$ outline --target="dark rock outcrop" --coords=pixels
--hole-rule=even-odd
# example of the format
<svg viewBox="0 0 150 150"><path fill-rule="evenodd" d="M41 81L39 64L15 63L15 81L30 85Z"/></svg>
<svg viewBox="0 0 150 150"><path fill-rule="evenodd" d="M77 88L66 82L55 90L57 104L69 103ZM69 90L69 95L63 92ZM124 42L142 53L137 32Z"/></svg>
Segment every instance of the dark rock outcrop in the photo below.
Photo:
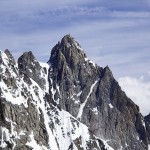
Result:
<svg viewBox="0 0 150 150"><path fill-rule="evenodd" d="M45 70L42 68L40 64L35 58L31 51L23 53L23 55L19 57L18 62L18 66L19 70L23 72L23 73L27 75L31 78L43 89L45 88L46 81L45 80L42 76L42 74L46 74Z"/></svg>

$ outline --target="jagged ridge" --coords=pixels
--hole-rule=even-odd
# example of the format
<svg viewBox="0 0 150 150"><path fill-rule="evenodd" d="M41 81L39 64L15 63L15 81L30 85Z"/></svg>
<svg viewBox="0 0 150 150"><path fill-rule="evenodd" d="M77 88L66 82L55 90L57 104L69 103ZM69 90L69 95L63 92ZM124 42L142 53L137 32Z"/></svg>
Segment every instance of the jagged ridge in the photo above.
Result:
<svg viewBox="0 0 150 150"><path fill-rule="evenodd" d="M43 68L35 59L35 58L31 52L24 53L18 60L19 64L18 67L9 51L1 52L0 58L1 66L1 82L0 113L0 149L6 150L10 149L19 150L29 150L33 149L38 150L58 150L56 149L65 150L70 149L74 150L81 149L92 149L101 150L112 149L105 144L98 138L91 133L85 125L81 123L67 112L59 109L54 100L50 98L50 95L48 94L44 85L41 87L41 82L35 82L37 78L44 80L43 75L47 76L48 72L48 66ZM39 71L40 73L36 76L32 76L38 71L34 67L38 64L40 69ZM35 62L36 64L32 63Z"/></svg>

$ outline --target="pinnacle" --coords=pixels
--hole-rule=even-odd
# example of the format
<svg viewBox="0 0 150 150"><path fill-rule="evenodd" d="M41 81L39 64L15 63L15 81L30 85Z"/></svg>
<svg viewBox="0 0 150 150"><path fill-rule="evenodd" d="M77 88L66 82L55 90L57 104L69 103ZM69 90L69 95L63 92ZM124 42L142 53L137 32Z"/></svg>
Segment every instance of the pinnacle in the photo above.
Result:
<svg viewBox="0 0 150 150"><path fill-rule="evenodd" d="M61 40L62 41L57 43L59 44L56 44L53 48L51 52L51 58L56 57L58 53L61 53L66 59L70 59L70 57L75 57L82 58L86 57L86 55L83 51L81 47L77 41L75 41L75 39L69 34L65 35Z"/></svg>
<svg viewBox="0 0 150 150"><path fill-rule="evenodd" d="M15 65L15 59L14 58L8 49L5 50L0 52L2 53L0 54L4 53L7 58L12 65Z"/></svg>
<svg viewBox="0 0 150 150"><path fill-rule="evenodd" d="M62 38L61 43L65 43L63 44L70 43L70 44L73 43L75 41L73 37L69 34L66 35Z"/></svg>

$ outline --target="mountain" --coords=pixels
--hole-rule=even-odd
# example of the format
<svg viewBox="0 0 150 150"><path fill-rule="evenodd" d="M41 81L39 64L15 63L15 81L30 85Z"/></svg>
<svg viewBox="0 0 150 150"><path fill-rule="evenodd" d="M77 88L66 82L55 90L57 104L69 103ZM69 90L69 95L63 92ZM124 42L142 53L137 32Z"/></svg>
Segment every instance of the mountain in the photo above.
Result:
<svg viewBox="0 0 150 150"><path fill-rule="evenodd" d="M112 73L108 66L104 68L100 67L96 64L89 60L79 44L74 38L69 35L67 35L53 47L48 64L44 63L38 62L31 51L23 53L16 63L9 50L1 51L0 54L0 86L1 84L0 93L0 150L32 150L104 150L147 150L150 142L149 135L149 117L143 117L140 112L138 107L121 89L118 83L114 78Z"/></svg>

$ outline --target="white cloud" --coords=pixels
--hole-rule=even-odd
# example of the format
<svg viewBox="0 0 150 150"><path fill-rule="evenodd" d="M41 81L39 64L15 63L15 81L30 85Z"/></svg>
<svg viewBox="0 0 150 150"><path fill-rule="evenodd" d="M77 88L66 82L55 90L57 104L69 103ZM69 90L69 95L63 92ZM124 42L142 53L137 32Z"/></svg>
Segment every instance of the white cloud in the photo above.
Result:
<svg viewBox="0 0 150 150"><path fill-rule="evenodd" d="M145 115L146 115L150 113L150 82L145 82L143 78L144 77L138 78L137 78L126 76L127 77L123 77L119 78L119 83L123 90L126 92L127 96L131 98L140 108L142 114Z"/></svg>

